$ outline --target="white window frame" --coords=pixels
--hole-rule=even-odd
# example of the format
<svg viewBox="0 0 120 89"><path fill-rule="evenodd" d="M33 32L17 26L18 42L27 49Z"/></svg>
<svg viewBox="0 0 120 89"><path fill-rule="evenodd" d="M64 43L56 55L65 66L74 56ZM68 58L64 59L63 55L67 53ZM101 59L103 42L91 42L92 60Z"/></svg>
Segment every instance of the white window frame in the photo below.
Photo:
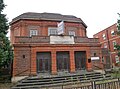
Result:
<svg viewBox="0 0 120 89"><path fill-rule="evenodd" d="M75 31L70 31L67 33L71 36L75 36Z"/></svg>
<svg viewBox="0 0 120 89"><path fill-rule="evenodd" d="M104 40L106 39L106 35L104 33L102 36Z"/></svg>
<svg viewBox="0 0 120 89"><path fill-rule="evenodd" d="M115 45L117 44L116 41L113 41L113 49L116 49Z"/></svg>
<svg viewBox="0 0 120 89"><path fill-rule="evenodd" d="M104 48L107 48L107 44L105 42L104 44Z"/></svg>
<svg viewBox="0 0 120 89"><path fill-rule="evenodd" d="M57 27L49 27L48 30L48 36L53 35L58 35L57 31Z"/></svg>
<svg viewBox="0 0 120 89"><path fill-rule="evenodd" d="M38 35L38 30L34 29L31 29L30 32L30 37L33 36Z"/></svg>
<svg viewBox="0 0 120 89"><path fill-rule="evenodd" d="M111 30L111 36L115 36L115 31L113 30Z"/></svg>
<svg viewBox="0 0 120 89"><path fill-rule="evenodd" d="M119 56L117 55L116 54L115 59L116 63L120 62L119 61Z"/></svg>
<svg viewBox="0 0 120 89"><path fill-rule="evenodd" d="M106 62L105 61L105 58L103 56L102 58L102 63Z"/></svg>

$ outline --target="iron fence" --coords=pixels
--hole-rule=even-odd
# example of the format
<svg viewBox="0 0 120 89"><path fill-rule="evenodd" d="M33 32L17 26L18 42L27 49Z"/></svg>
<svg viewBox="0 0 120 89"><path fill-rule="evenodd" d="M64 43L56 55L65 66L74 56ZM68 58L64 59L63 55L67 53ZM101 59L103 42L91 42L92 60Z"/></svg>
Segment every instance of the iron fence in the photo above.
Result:
<svg viewBox="0 0 120 89"><path fill-rule="evenodd" d="M40 89L120 89L120 79L114 79L112 80L106 80L102 81L104 80L100 81L95 81L80 83L81 82L74 83L76 82L67 84L62 84L58 86L56 85L57 86L52 86L54 85L44 88L46 87Z"/></svg>

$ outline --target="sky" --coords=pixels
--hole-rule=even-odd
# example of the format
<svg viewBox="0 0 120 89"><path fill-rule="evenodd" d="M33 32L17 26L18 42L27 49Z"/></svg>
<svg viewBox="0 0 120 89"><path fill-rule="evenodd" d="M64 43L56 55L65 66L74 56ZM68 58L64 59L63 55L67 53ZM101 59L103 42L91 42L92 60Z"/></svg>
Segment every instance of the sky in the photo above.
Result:
<svg viewBox="0 0 120 89"><path fill-rule="evenodd" d="M7 5L3 11L4 14L6 14L9 22L14 18L23 13L28 12L34 12L41 13L45 12L52 13L57 13L65 15L73 15L77 17L82 19L87 26L87 36L91 38L93 37L93 35L106 28L112 25L117 22L117 20L119 17L117 13L120 13L120 0L4 0L4 3Z"/></svg>

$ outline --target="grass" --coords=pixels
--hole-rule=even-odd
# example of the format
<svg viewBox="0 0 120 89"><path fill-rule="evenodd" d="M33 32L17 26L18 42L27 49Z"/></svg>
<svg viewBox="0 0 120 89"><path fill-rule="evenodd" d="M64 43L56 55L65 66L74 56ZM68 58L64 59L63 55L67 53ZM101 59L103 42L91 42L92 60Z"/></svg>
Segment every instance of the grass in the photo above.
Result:
<svg viewBox="0 0 120 89"><path fill-rule="evenodd" d="M113 73L111 74L113 78L120 78L120 72L118 73Z"/></svg>
<svg viewBox="0 0 120 89"><path fill-rule="evenodd" d="M9 89L14 85L16 84L12 83L0 83L0 89Z"/></svg>
<svg viewBox="0 0 120 89"><path fill-rule="evenodd" d="M111 76L114 78L120 78L120 68L116 68L112 70Z"/></svg>

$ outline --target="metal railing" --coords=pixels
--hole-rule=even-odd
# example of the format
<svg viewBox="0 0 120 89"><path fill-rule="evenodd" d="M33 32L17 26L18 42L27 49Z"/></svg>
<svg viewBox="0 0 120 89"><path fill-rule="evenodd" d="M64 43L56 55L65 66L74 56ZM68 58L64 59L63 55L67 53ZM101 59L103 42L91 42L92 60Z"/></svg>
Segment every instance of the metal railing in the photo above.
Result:
<svg viewBox="0 0 120 89"><path fill-rule="evenodd" d="M112 79L114 80L109 80L95 81L81 83L81 82L67 83L66 85L65 83L60 85L55 85L47 86L43 88L40 89L120 89L120 80L118 79Z"/></svg>

